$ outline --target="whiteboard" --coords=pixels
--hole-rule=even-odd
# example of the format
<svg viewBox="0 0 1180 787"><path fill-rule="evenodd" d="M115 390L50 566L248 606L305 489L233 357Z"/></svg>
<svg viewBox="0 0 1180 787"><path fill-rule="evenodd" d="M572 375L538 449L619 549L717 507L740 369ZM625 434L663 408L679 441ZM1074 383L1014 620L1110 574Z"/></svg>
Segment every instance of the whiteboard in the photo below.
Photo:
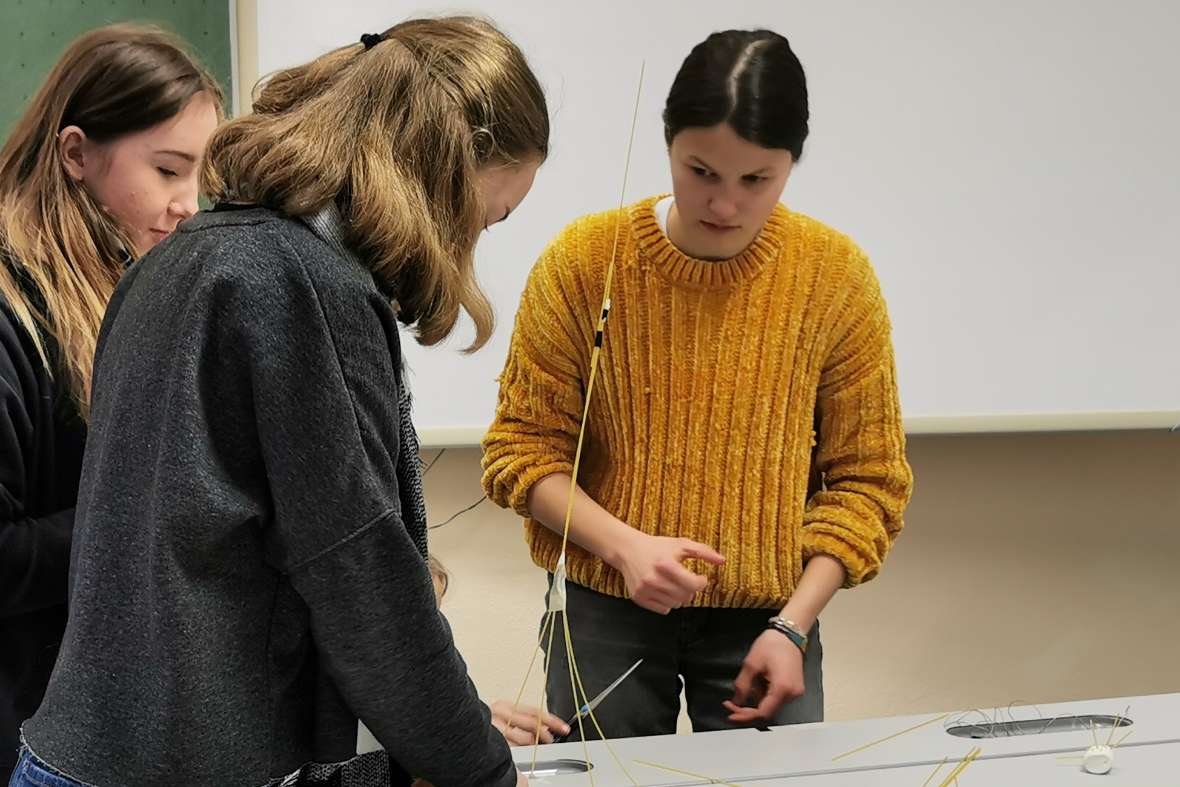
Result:
<svg viewBox="0 0 1180 787"><path fill-rule="evenodd" d="M262 74L297 63L414 15L469 11L492 18L522 46L547 91L553 120L552 151L531 194L511 220L483 236L476 251L481 280L498 311L495 339L473 357L458 354L473 332L466 322L446 344L428 350L406 341L417 424L427 445L475 443L491 419L516 307L530 268L547 241L578 215L614 207L619 199L626 139L641 59L647 67L627 202L671 190L660 115L672 77L692 45L719 28L766 26L786 35L804 63L811 93L812 133L782 201L852 236L872 258L891 310L904 414L912 432L1071 428L1170 427L1180 422L1180 264L1176 229L1180 224L1180 46L1180 4L1166 0L995 2L908 0L892 3L749 0L741 3L489 0L464 6L355 0L331 8L313 0L257 0L257 66Z"/></svg>

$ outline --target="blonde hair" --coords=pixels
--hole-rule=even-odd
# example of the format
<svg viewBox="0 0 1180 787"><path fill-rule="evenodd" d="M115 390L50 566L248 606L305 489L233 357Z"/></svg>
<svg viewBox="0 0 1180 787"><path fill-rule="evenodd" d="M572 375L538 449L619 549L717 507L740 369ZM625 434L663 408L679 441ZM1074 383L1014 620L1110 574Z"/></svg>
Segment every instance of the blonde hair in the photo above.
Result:
<svg viewBox="0 0 1180 787"><path fill-rule="evenodd" d="M429 555L427 561L430 574L435 587L436 600L440 605L449 586L450 577L449 573L443 564L434 555Z"/></svg>
<svg viewBox="0 0 1180 787"><path fill-rule="evenodd" d="M98 28L79 37L67 48L15 126L0 152L0 293L13 316L29 334L46 368L54 375L57 365L64 369L66 385L84 419L88 414L93 360L101 321L128 255L137 251L130 235L65 169L58 145L58 134L65 126L76 125L92 140L101 143L154 126L176 116L197 93L209 94L220 108L222 94L214 79L188 54L178 38L152 26L120 24ZM55 338L61 358L49 359L42 331Z"/></svg>
<svg viewBox="0 0 1180 787"><path fill-rule="evenodd" d="M476 177L481 166L545 159L548 152L549 120L543 92L519 48L489 22L467 17L412 20L390 28L377 39L336 49L307 64L275 73L256 93L252 114L224 125L211 139L203 173L205 191L222 199L253 202L296 217L315 213L334 201L345 222L349 244L367 264L387 296L396 301L401 322L414 325L419 342L431 346L451 334L462 308L474 321L476 334L469 352L485 344L494 323L491 306L475 280L473 248L486 216Z"/></svg>

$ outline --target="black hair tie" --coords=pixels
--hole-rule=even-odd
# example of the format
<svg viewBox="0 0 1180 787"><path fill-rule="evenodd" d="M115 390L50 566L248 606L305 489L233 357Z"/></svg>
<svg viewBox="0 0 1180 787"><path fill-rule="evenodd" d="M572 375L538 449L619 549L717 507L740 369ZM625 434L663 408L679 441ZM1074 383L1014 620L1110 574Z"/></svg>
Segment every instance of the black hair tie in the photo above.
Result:
<svg viewBox="0 0 1180 787"><path fill-rule="evenodd" d="M360 39L366 50L371 49L372 48L383 40L384 40L381 34L363 34Z"/></svg>

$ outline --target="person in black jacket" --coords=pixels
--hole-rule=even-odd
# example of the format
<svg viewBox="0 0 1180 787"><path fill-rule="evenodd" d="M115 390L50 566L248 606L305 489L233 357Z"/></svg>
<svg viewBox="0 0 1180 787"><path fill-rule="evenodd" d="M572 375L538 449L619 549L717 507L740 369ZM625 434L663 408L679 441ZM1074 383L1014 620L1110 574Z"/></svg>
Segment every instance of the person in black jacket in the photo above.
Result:
<svg viewBox="0 0 1180 787"><path fill-rule="evenodd" d="M219 118L221 94L217 85L172 36L150 27L122 25L93 30L70 45L13 129L0 154L0 690L0 780L7 780L17 760L19 726L40 704L65 628L68 568L96 339L104 310L128 257L145 252L196 210L199 158Z"/></svg>
<svg viewBox="0 0 1180 787"><path fill-rule="evenodd" d="M23 727L30 784L47 772L92 785L338 783L356 753L359 719L388 753L389 783L510 787L522 783L505 742L476 693L435 600L428 566L420 464L402 363L399 323L412 326L420 342L431 345L449 335L464 310L475 324L475 347L491 334L491 309L474 278L474 246L481 231L517 209L548 151L549 120L543 92L519 49L492 25L466 17L409 21L271 77L258 94L252 114L229 122L213 135L206 154L205 191L218 201L129 268L109 306L95 358L91 424L76 515L70 619L42 707Z"/></svg>

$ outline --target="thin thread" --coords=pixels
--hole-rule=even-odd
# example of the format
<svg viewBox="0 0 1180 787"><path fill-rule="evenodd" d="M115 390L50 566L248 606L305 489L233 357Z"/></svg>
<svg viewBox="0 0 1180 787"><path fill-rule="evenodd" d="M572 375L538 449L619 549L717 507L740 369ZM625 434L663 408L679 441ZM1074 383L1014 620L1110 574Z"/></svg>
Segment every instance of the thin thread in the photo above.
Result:
<svg viewBox="0 0 1180 787"><path fill-rule="evenodd" d="M474 503L459 511L446 520L438 524L428 526L429 530L437 529L449 524L454 521L459 517L471 511L483 503L487 499L486 494Z"/></svg>
<svg viewBox="0 0 1180 787"><path fill-rule="evenodd" d="M726 787L741 787L732 783L723 781L701 774L689 771L634 758L635 763L648 767L662 770L683 775L702 780L709 784L716 785L723 785Z"/></svg>
<svg viewBox="0 0 1180 787"><path fill-rule="evenodd" d="M896 738L908 733L937 722L946 718L951 714L947 713L939 717L933 718L915 725L883 738L871 742L852 750L836 756L831 760L834 762L872 747Z"/></svg>
<svg viewBox="0 0 1180 787"><path fill-rule="evenodd" d="M442 448L430 462L429 464L423 463L424 467L422 473L422 477L425 477L446 452L447 448Z"/></svg>

